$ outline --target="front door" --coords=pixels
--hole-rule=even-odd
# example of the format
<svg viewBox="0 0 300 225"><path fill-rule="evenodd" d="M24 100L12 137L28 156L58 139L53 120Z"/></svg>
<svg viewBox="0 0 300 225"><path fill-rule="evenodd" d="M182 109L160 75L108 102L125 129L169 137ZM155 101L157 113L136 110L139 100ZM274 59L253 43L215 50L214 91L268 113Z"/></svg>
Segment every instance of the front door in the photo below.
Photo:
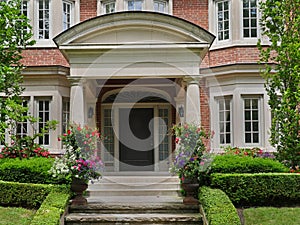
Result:
<svg viewBox="0 0 300 225"><path fill-rule="evenodd" d="M119 149L120 171L154 171L154 151L153 147L154 145L153 122L154 112L153 108L120 108L119 113Z"/></svg>

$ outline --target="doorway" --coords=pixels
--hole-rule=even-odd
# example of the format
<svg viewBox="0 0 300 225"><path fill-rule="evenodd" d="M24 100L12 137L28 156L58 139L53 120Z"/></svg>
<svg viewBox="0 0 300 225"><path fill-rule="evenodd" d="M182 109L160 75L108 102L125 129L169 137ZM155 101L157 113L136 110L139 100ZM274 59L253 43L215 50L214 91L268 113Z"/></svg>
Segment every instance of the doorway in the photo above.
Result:
<svg viewBox="0 0 300 225"><path fill-rule="evenodd" d="M154 119L154 112L153 108L119 108L119 159L120 163L119 167L120 171L154 171Z"/></svg>

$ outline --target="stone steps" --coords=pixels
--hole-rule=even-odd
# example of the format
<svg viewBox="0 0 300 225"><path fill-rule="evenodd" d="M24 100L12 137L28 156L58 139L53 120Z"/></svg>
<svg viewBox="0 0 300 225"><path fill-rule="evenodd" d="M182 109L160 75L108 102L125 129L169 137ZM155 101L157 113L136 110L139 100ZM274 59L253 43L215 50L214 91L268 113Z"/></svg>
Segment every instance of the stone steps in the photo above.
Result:
<svg viewBox="0 0 300 225"><path fill-rule="evenodd" d="M88 204L81 206L70 206L68 215L65 216L65 225L91 225L95 224L116 225L161 225L165 224L176 225L184 225L203 224L198 205L194 206L188 205L183 205L182 199L178 194L180 191L179 178L170 176L106 176L102 179L94 184L90 184L87 193Z"/></svg>
<svg viewBox="0 0 300 225"><path fill-rule="evenodd" d="M104 224L109 225L114 224L138 225L156 224L154 225L163 224L179 224L183 225L202 224L202 218L199 212L198 206L186 206L180 203L170 204L165 203L163 204L147 204L143 203L141 204L135 203L133 204L89 204L86 206L71 206L69 214L65 218L65 223L68 225L77 225L82 224L86 225L95 224Z"/></svg>

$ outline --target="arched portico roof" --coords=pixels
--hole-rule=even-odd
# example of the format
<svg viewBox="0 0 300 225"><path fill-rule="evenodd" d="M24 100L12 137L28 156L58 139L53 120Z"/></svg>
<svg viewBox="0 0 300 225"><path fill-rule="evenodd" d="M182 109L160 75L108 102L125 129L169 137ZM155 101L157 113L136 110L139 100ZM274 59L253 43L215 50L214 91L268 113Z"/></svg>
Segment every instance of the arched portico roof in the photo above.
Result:
<svg viewBox="0 0 300 225"><path fill-rule="evenodd" d="M108 14L90 19L80 23L63 32L54 38L55 43L60 47L70 45L74 46L78 45L87 45L91 48L93 45L116 44L151 42L152 43L162 43L171 42L179 44L187 43L200 44L207 47L211 45L215 37L206 30L199 26L190 22L174 16L160 13L140 11L136 12L123 12ZM135 31L136 36L130 38L128 36L123 39L118 40L117 34L131 30ZM103 42L97 44L97 38ZM157 35L157 33L162 33L161 35Z"/></svg>

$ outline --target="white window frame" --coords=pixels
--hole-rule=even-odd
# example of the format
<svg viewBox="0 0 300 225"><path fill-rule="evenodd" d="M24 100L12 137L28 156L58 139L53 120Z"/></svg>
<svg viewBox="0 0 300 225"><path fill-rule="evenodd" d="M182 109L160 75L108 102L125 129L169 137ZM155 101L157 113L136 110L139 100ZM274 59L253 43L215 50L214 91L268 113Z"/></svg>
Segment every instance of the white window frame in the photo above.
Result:
<svg viewBox="0 0 300 225"><path fill-rule="evenodd" d="M21 137L21 138L26 136L29 135L29 128L30 130L29 124L30 126L29 121L25 121L21 122L17 122L16 125L15 133L17 137L18 136ZM22 103L22 106L25 107L29 108L29 107L30 103L30 99L25 98ZM22 114L25 116L29 115L29 109L28 110L28 111ZM20 132L19 133L18 126L22 127L21 128ZM22 131L26 130L26 132L24 132ZM25 103L26 101L26 105Z"/></svg>
<svg viewBox="0 0 300 225"><path fill-rule="evenodd" d="M74 26L74 7L75 3L72 1L67 0L63 0L62 3L62 31L69 29L73 24ZM69 25L65 20L65 14L64 7L65 3L67 5L69 5L70 9L70 11L68 13L70 18L69 19ZM68 24L68 27L66 28L65 29L65 24Z"/></svg>
<svg viewBox="0 0 300 225"><path fill-rule="evenodd" d="M66 132L70 121L70 99L68 98L63 98L62 101L62 120L61 124L62 128L62 134Z"/></svg>
<svg viewBox="0 0 300 225"><path fill-rule="evenodd" d="M168 13L169 11L168 1L160 0L153 0L153 10L154 12L163 13ZM164 4L164 11L158 11L160 10L156 11L154 5L155 3L162 4Z"/></svg>
<svg viewBox="0 0 300 225"><path fill-rule="evenodd" d="M220 1L216 1L214 6L215 14L215 26L216 38L217 42L227 42L231 40L232 38L232 27L231 16L232 12L231 5L231 0L218 0ZM223 39L221 40L219 40L219 28L218 7L219 3L222 3L224 7L224 2L228 2L228 21L229 25L228 32L229 37L228 39L224 39L224 30L225 32L224 25L224 14L223 15L223 21L222 19L223 29L222 31L223 35ZM224 13L224 10L222 12Z"/></svg>
<svg viewBox="0 0 300 225"><path fill-rule="evenodd" d="M217 127L218 133L217 131L218 138L218 142L220 146L232 146L234 136L233 127L233 103L232 96L222 96L224 97L220 97L216 98L217 106L217 115L218 115L217 119L218 123L217 122ZM228 144L226 141L226 136L225 139L225 143L221 143L221 137L220 139L221 134L220 123L221 125L220 111L221 113L220 106L220 101L224 101L224 104L226 100L227 100L231 101L229 102L230 110L229 108L230 116L230 122L229 120L230 126L230 131L231 132L227 132L226 127L227 120L222 121L224 126L223 136L224 135L226 135L228 133L230 134L230 141ZM223 112L229 111L225 108L224 107ZM226 107L226 104L225 105Z"/></svg>
<svg viewBox="0 0 300 225"><path fill-rule="evenodd" d="M29 6L29 1L31 0L22 0L21 3L21 13L28 17L29 18L30 9ZM24 14L24 8L23 7L25 2L26 2L25 6L26 4L26 14Z"/></svg>
<svg viewBox="0 0 300 225"><path fill-rule="evenodd" d="M42 124L44 125L46 122L51 120L51 108L52 98L50 97L37 97L36 99L35 97L36 113L36 118L37 116L39 120L38 120L36 128L37 130L38 133L39 131L41 123ZM49 114L49 120L44 120L44 119L39 117L40 110L39 106L39 102L41 101L48 101L49 103L49 108L46 112L46 110L43 110L42 113L44 113L48 112ZM44 144L45 142L45 136L41 137L43 139L41 143L40 141L40 138L38 138L37 143L43 146L51 146L51 133L49 132L47 133L48 137L48 144Z"/></svg>
<svg viewBox="0 0 300 225"><path fill-rule="evenodd" d="M40 6L39 2L40 0L37 0L37 6L35 14L36 14L36 30L35 35L37 40L46 40L46 41L51 39L52 37L52 0L41 0L42 1L44 2L47 1L49 2L49 9L48 7L49 13L49 23L48 38L40 38L40 34L39 36L40 30L39 23L40 19L39 14ZM43 18L42 19L45 23L45 18Z"/></svg>
<svg viewBox="0 0 300 225"><path fill-rule="evenodd" d="M263 133L262 127L263 123L263 119L262 121L263 115L262 116L263 110L263 105L262 96L260 95L241 95L242 103L243 101L242 108L242 115L243 133L242 138L244 146L248 147L257 147L262 145ZM257 99L258 101L258 135L259 141L256 143L253 142L253 138L252 123L253 123L252 116L252 112L251 115L251 119L248 121L251 122L251 132L250 130L251 136L251 142L246 142L246 136L245 138L246 133L246 129L245 122L246 122L245 115L245 100L247 99Z"/></svg>
<svg viewBox="0 0 300 225"><path fill-rule="evenodd" d="M102 2L102 14L108 14L116 12L116 1L104 1L106 2ZM106 9L107 5L111 5L114 4L114 11L112 12L107 12Z"/></svg>
<svg viewBox="0 0 300 225"><path fill-rule="evenodd" d="M259 21L260 17L259 8L259 0L256 0L256 37L252 37L251 34L251 13L250 11L249 20L249 37L245 37L244 34L244 19L243 10L244 12L243 1L245 0L241 0L241 5L240 16L241 20L240 25L241 29L240 29L241 31L240 36L241 34L241 39L252 39L257 40L260 36L260 30ZM248 0L250 4L251 4L250 1L252 0ZM249 6L251 9L251 5Z"/></svg>
<svg viewBox="0 0 300 225"><path fill-rule="evenodd" d="M128 11L144 11L145 9L145 0L126 0L125 3L125 7L124 8ZM129 10L128 6L129 2L129 1L133 1L133 2L137 1L141 1L142 3L141 4L141 8L142 6L141 10L133 9L134 10Z"/></svg>

